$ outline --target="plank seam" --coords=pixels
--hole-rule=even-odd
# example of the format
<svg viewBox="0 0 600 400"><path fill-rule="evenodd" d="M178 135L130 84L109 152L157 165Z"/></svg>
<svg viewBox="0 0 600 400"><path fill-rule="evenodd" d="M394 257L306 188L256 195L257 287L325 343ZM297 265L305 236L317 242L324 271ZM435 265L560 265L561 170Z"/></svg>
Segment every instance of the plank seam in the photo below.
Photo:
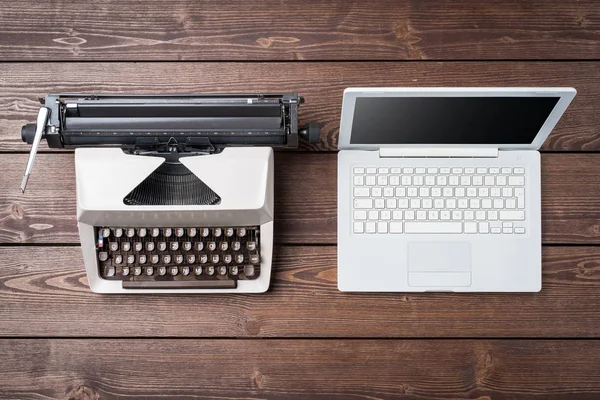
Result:
<svg viewBox="0 0 600 400"><path fill-rule="evenodd" d="M329 155L338 153L337 150L276 150L275 153L278 154L325 154ZM540 150L540 153L545 154L578 154L576 155L585 154L600 154L600 150L584 150L580 151L568 150ZM74 154L74 151L70 150L58 150L54 151L44 150L39 150L36 154L47 154L51 155L64 154ZM29 154L29 151L21 150L0 150L0 154Z"/></svg>
<svg viewBox="0 0 600 400"><path fill-rule="evenodd" d="M58 242L54 243L48 242L41 242L39 243L0 243L0 248L8 248L13 247L17 248L38 247L71 247L78 248L82 246L78 243L72 243ZM311 242L296 243L274 242L274 246L287 247L337 247L337 244L333 243ZM576 243L571 242L567 243L542 243L542 247L600 247L600 243Z"/></svg>
<svg viewBox="0 0 600 400"><path fill-rule="evenodd" d="M263 63L438 63L442 62L447 63L513 63L517 62L538 63L545 63L549 62L562 63L589 63L600 62L600 59L581 59L577 58L571 59L566 58L546 59L531 59L527 58L521 59L486 59L481 59L326 59L304 60L287 60L283 59L279 60L264 59L244 60L213 59L207 60L196 59L176 60L131 59L113 60L99 60L87 59L81 60L67 59L63 60L55 59L49 60L45 59L5 60L0 60L0 63L11 64L28 64L32 63L63 64L86 63L90 64L107 63L230 63L234 64Z"/></svg>
<svg viewBox="0 0 600 400"><path fill-rule="evenodd" d="M520 336L516 337L500 337L496 336L484 337L465 337L461 336L457 337L452 336L444 337L433 337L429 336L421 337L340 337L333 336L329 337L292 337L288 336L284 337L255 337L233 336L198 337L188 336L157 336L153 337L145 336L0 336L0 341L7 340L80 340L84 339L95 340L171 340L175 339L180 340L228 340L251 341L277 341L281 340L292 341L313 341L317 340L330 341L336 340L353 341L364 341L368 340L387 341L447 341L451 340L458 341L481 341L485 340L490 341L494 340L511 341L554 341L558 340L565 341L600 341L600 337L524 337Z"/></svg>

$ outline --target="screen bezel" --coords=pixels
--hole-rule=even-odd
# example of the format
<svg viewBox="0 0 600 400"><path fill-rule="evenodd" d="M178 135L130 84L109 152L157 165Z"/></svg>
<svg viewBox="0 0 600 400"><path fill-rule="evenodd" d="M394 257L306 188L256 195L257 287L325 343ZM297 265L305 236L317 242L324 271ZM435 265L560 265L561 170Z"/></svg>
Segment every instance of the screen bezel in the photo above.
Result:
<svg viewBox="0 0 600 400"><path fill-rule="evenodd" d="M455 148L459 147L476 148L485 148L533 150L539 149L559 120L576 94L576 89L566 87L552 88L417 88L348 88L344 90L338 145L339 150L355 149L370 150L377 150L381 148ZM350 140L356 100L359 97L560 97L551 113L536 135L532 143L522 144L428 144L351 144Z"/></svg>

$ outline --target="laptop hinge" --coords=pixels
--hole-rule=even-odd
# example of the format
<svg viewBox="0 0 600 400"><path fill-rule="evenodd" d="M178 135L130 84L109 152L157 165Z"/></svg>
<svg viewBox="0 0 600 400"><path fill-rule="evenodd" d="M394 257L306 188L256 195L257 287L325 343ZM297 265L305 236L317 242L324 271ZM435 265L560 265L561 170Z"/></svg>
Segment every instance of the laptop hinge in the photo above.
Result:
<svg viewBox="0 0 600 400"><path fill-rule="evenodd" d="M498 148L487 147L483 148L379 148L379 154L381 158L388 157L417 157L421 158L428 157L477 157L498 157Z"/></svg>

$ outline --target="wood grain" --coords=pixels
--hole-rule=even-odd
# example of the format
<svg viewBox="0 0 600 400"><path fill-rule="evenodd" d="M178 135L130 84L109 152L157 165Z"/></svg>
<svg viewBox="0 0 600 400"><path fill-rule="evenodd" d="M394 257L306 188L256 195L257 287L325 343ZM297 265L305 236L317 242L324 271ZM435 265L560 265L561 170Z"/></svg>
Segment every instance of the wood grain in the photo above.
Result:
<svg viewBox="0 0 600 400"><path fill-rule="evenodd" d="M579 93L542 148L547 151L600 151L600 115L597 111L600 97L599 62L441 62L437 63L415 62L283 63L8 63L0 64L0 151L29 151L30 147L21 141L20 130L23 124L35 121L39 106L38 98L51 92L74 93L153 93L274 92L297 91L307 99L300 109L300 123L318 122L322 125L321 143L317 145L302 144L304 150L336 150L343 89L347 87L364 86L574 86ZM44 143L40 149L47 149Z"/></svg>
<svg viewBox="0 0 600 400"><path fill-rule="evenodd" d="M543 254L543 290L532 294L448 294L341 293L337 289L336 223L336 155L342 91L354 86L574 86L578 95L542 148L546 152L600 152L600 4L597 0L469 1L436 0L318 1L117 0L0 1L0 315L0 399L110 399L114 398L317 399L563 399L594 400L600 398L600 162L599 154L546 154L542 155L543 241ZM301 123L321 122L321 143L300 145L305 152L276 153L276 239L271 290L261 295L98 295L89 291L76 229L73 153L57 153L43 145L26 195L17 191L30 147L20 141L20 125L35 121L39 97L51 93L177 93L280 92L297 91L307 99L300 112Z"/></svg>
<svg viewBox="0 0 600 400"><path fill-rule="evenodd" d="M75 184L73 154L39 154L26 194L21 194L19 188L27 158L26 154L7 154L2 156L3 172L0 177L0 243L78 243L75 206ZM278 152L275 158L275 242L280 243L311 244L335 244L337 240L337 156L333 154ZM543 242L547 244L600 244L600 157L595 154L542 154L542 224Z"/></svg>
<svg viewBox="0 0 600 400"><path fill-rule="evenodd" d="M1 3L0 10L0 60L174 60L335 60L384 59L388 60L421 59L600 59L600 23L598 3L592 0L569 2L559 0L462 2L428 0L416 2L387 0L366 2L358 0L340 2L312 0L300 2L262 1L180 1L162 0L149 2L106 0L101 1L85 0L77 2L77 8L67 1L53 2L51 6L31 0Z"/></svg>
<svg viewBox="0 0 600 400"><path fill-rule="evenodd" d="M0 398L39 399L109 399L127 397L150 399L166 398L239 399L432 399L453 398L492 399L597 399L600 395L600 383L597 378L600 371L600 341L584 341L427 340L359 341L335 340L277 340L259 341L237 340L179 340L175 346L170 340L0 340L0 349L6 362L0 364Z"/></svg>
<svg viewBox="0 0 600 400"><path fill-rule="evenodd" d="M600 338L600 247L544 247L543 252L543 288L540 293L518 294L468 294L426 293L422 294L342 293L337 290L337 263L335 247L279 246L275 247L271 290L265 294L249 295L97 295L89 290L79 247L22 247L2 246L0 250L0 258L3 262L0 272L0 336L57 337L239 337L375 337L379 338L402 337L416 338L427 337L526 337L541 338L576 337Z"/></svg>

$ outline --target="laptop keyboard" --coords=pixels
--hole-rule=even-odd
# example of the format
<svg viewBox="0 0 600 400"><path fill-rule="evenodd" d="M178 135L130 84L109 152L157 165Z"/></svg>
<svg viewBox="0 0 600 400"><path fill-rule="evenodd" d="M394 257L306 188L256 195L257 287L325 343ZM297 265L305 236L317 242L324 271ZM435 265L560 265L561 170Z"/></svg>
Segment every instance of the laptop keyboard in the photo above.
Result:
<svg viewBox="0 0 600 400"><path fill-rule="evenodd" d="M377 167L353 167L353 233L361 234L525 234L525 207L525 169L520 167L430 167L378 168Z"/></svg>

